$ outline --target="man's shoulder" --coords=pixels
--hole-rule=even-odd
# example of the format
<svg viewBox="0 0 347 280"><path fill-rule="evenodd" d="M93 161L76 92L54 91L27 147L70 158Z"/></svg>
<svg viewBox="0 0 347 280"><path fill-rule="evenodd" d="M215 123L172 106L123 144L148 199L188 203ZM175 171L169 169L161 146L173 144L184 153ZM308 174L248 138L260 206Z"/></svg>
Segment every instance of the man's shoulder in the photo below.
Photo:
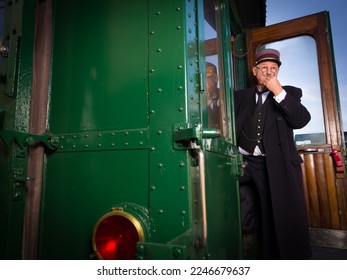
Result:
<svg viewBox="0 0 347 280"><path fill-rule="evenodd" d="M290 85L289 85L282 86L284 87L282 88L288 92L300 92L302 91L301 88L295 87Z"/></svg>

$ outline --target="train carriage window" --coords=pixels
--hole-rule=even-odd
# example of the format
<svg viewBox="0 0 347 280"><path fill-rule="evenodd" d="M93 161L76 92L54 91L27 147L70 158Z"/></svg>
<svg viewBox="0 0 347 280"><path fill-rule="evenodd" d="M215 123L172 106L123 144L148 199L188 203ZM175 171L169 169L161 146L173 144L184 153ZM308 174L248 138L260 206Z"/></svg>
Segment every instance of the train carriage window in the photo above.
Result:
<svg viewBox="0 0 347 280"><path fill-rule="evenodd" d="M296 145L317 145L326 143L326 139L322 101L318 68L318 63L316 45L315 40L309 36L302 36L294 38L266 44L267 47L278 49L280 51L282 64L279 74L279 79L283 85L292 85L301 88L303 92L302 102L311 114L311 121L303 129L294 130Z"/></svg>
<svg viewBox="0 0 347 280"><path fill-rule="evenodd" d="M205 36L206 64L206 85L208 120L208 127L220 129L223 136L228 137L228 126L226 108L226 92L224 82L224 75L223 56L221 24L220 11L218 7L220 7L220 0L204 0Z"/></svg>

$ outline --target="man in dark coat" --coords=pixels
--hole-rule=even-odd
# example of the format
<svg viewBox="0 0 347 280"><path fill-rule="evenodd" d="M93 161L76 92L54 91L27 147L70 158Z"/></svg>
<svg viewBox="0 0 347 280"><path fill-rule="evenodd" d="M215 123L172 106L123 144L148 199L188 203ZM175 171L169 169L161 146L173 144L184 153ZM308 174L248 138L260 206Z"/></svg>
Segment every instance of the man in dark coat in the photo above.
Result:
<svg viewBox="0 0 347 280"><path fill-rule="evenodd" d="M208 127L211 127L221 129L221 125L220 112L221 108L220 103L220 91L218 87L218 80L217 67L213 64L209 62L206 62L206 76L207 80L206 84L207 94L208 121Z"/></svg>
<svg viewBox="0 0 347 280"><path fill-rule="evenodd" d="M309 232L303 186L302 172L301 167L302 160L296 149L293 133L293 129L299 129L305 126L311 119L310 112L301 104L302 90L292 86L282 86L277 78L279 68L281 64L279 51L272 49L262 49L256 54L255 63L252 71L257 80L257 85L247 89L236 91L235 98L236 131L239 150L243 156L245 164L244 173L240 178L241 207L252 201L252 197L247 195L242 198L243 194L242 190L243 186L250 187L254 190L259 202L257 213L261 248L261 259L309 259L311 255ZM241 209L243 218L252 217L251 213L247 213L248 209Z"/></svg>

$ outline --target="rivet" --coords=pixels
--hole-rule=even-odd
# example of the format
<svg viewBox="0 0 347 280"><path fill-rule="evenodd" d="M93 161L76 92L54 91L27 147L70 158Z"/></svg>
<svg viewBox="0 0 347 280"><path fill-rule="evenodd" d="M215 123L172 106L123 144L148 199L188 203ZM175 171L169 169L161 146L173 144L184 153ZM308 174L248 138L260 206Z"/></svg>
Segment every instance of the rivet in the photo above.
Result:
<svg viewBox="0 0 347 280"><path fill-rule="evenodd" d="M88 134L85 134L84 137L87 138L89 137Z"/></svg>
<svg viewBox="0 0 347 280"><path fill-rule="evenodd" d="M186 215L186 211L182 210L181 212L181 216L185 216Z"/></svg>
<svg viewBox="0 0 347 280"><path fill-rule="evenodd" d="M159 129L157 132L158 135L161 135L162 133L161 129L160 131Z"/></svg>
<svg viewBox="0 0 347 280"><path fill-rule="evenodd" d="M177 257L181 256L182 252L181 249L175 248L177 249L174 249L173 253L175 257Z"/></svg>
<svg viewBox="0 0 347 280"><path fill-rule="evenodd" d="M124 145L127 146L130 144L127 142L125 142Z"/></svg>
<svg viewBox="0 0 347 280"><path fill-rule="evenodd" d="M98 137L101 137L103 135L100 133L99 132Z"/></svg>
<svg viewBox="0 0 347 280"><path fill-rule="evenodd" d="M87 143L85 146L85 148L88 148L89 147Z"/></svg>
<svg viewBox="0 0 347 280"><path fill-rule="evenodd" d="M164 211L163 209L159 209L158 212L159 215L161 215L165 212Z"/></svg>
<svg viewBox="0 0 347 280"><path fill-rule="evenodd" d="M101 147L103 145L99 144L98 143L98 147Z"/></svg>
<svg viewBox="0 0 347 280"><path fill-rule="evenodd" d="M151 188L150 186L151 191L156 191L156 187L152 185Z"/></svg>
<svg viewBox="0 0 347 280"><path fill-rule="evenodd" d="M141 141L140 140L139 145L143 145L143 142Z"/></svg>
<svg viewBox="0 0 347 280"><path fill-rule="evenodd" d="M182 8L178 7L177 6L176 11L181 11L181 9Z"/></svg>
<svg viewBox="0 0 347 280"><path fill-rule="evenodd" d="M143 246L145 245L140 244L142 245L138 245L137 247L137 251L141 253L142 252L143 252L145 247Z"/></svg>
<svg viewBox="0 0 347 280"><path fill-rule="evenodd" d="M151 30L150 35L154 35L155 33L156 32L152 31Z"/></svg>
<svg viewBox="0 0 347 280"><path fill-rule="evenodd" d="M163 51L159 48L158 47L157 52L161 52Z"/></svg>
<svg viewBox="0 0 347 280"><path fill-rule="evenodd" d="M177 111L182 112L183 110L183 108L181 107L177 109L179 110Z"/></svg>
<svg viewBox="0 0 347 280"><path fill-rule="evenodd" d="M159 87L157 90L158 93L161 93L162 91L161 87L160 89Z"/></svg>
<svg viewBox="0 0 347 280"><path fill-rule="evenodd" d="M115 143L111 143L111 146L114 147L115 145Z"/></svg>
<svg viewBox="0 0 347 280"><path fill-rule="evenodd" d="M180 191L185 191L185 186L180 186Z"/></svg>
<svg viewBox="0 0 347 280"><path fill-rule="evenodd" d="M179 30L182 28L179 26L177 26L176 29Z"/></svg>
<svg viewBox="0 0 347 280"><path fill-rule="evenodd" d="M188 28L188 32L191 33L192 31L192 29L190 28Z"/></svg>
<svg viewBox="0 0 347 280"><path fill-rule="evenodd" d="M161 15L161 13L162 12L158 11L157 10L156 15L160 16L158 15Z"/></svg>
<svg viewBox="0 0 347 280"><path fill-rule="evenodd" d="M158 168L161 168L159 169L163 168L163 164L161 163L159 163L158 166Z"/></svg>
<svg viewBox="0 0 347 280"><path fill-rule="evenodd" d="M115 132L113 132L112 131L111 136L115 136Z"/></svg>
<svg viewBox="0 0 347 280"><path fill-rule="evenodd" d="M178 64L177 69L182 69L182 67L183 66L179 65Z"/></svg>
<svg viewBox="0 0 347 280"><path fill-rule="evenodd" d="M176 89L181 90L184 88L182 86L177 86L179 87Z"/></svg>
<svg viewBox="0 0 347 280"><path fill-rule="evenodd" d="M180 167L184 167L185 165L185 163L181 161L179 164Z"/></svg>
<svg viewBox="0 0 347 280"><path fill-rule="evenodd" d="M152 110L151 109L150 114L153 114L151 115L155 114L155 110Z"/></svg>
<svg viewBox="0 0 347 280"><path fill-rule="evenodd" d="M72 145L73 148L76 148L76 145Z"/></svg>
<svg viewBox="0 0 347 280"><path fill-rule="evenodd" d="M150 69L150 73L154 73L156 71L154 69Z"/></svg>

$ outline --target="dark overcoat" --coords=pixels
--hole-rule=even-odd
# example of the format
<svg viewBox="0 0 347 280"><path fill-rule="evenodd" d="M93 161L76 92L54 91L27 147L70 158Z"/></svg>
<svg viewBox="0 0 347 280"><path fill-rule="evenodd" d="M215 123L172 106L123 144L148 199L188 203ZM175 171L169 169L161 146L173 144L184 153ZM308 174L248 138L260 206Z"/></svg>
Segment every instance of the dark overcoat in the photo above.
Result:
<svg viewBox="0 0 347 280"><path fill-rule="evenodd" d="M299 129L303 127L310 121L311 117L308 111L301 103L302 91L298 88L290 86L283 86L287 94L283 101L279 103L275 101L271 92L268 97L270 99L266 115L264 126L263 143L266 156L267 171L269 177L271 197L276 235L281 259L309 259L311 254L308 223L303 186L302 171L301 169L302 159L297 151L294 140L293 129ZM235 92L235 105L236 133L238 137L246 120L250 110L254 108L255 96L255 86L247 89L241 90Z"/></svg>

